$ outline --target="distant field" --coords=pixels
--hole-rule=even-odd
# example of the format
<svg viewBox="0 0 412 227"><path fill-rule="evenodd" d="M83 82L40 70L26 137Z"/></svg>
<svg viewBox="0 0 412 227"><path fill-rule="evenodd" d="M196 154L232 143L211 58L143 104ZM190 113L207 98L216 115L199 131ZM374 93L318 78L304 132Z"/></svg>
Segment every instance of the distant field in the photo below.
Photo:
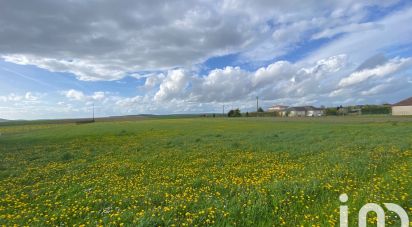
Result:
<svg viewBox="0 0 412 227"><path fill-rule="evenodd" d="M412 118L379 116L351 117L303 118L298 119L280 118L249 118L233 119L211 118L149 119L135 121L115 121L76 125L72 123L53 124L42 122L35 124L0 124L0 225L58 226L63 225L163 226L208 225L231 226L312 226L335 226L339 224L339 195L347 192L350 226L355 226L359 209L368 202L382 203L391 202L402 206L412 216ZM387 225L399 224L398 218L387 211ZM369 222L374 222L374 217L370 215Z"/></svg>

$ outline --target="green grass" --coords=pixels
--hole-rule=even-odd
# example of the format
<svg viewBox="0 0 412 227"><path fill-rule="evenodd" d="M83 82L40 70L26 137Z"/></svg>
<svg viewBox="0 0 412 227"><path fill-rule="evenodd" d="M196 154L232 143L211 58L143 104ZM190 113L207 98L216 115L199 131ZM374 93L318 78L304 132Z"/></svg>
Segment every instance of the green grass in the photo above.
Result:
<svg viewBox="0 0 412 227"><path fill-rule="evenodd" d="M135 121L116 121L77 125L72 123L58 124L9 124L0 126L0 225L98 225L162 226L179 225L260 226L339 225L339 195L346 192L349 196L350 226L357 223L357 213L364 204L390 202L401 205L411 216L412 205L412 118L379 117L340 117L291 119L279 118L248 118L232 119L212 118L150 119ZM399 218L388 212L387 224L399 224Z"/></svg>

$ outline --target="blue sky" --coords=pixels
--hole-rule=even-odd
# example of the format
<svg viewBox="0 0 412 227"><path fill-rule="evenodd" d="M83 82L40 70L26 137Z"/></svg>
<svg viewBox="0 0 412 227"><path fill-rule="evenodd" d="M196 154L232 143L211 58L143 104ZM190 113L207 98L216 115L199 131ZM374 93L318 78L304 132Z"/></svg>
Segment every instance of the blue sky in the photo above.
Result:
<svg viewBox="0 0 412 227"><path fill-rule="evenodd" d="M5 0L0 12L0 118L13 119L33 119L89 117L94 103L98 116L133 114L160 114L220 112L222 105L237 107L244 111L249 111L255 108L254 100L257 95L261 98L262 107L266 108L274 104L330 106L343 105L392 103L412 96L412 4L408 1L393 0L387 1L292 1L245 0L203 1L176 1L172 4L168 1L126 1L122 2L100 1L58 1L44 0L23 3Z"/></svg>

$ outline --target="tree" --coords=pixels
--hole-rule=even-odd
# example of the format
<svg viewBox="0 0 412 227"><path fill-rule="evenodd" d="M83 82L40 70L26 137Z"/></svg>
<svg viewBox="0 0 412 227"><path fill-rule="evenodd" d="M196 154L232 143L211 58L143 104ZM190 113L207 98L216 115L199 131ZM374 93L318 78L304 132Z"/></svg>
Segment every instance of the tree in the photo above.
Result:
<svg viewBox="0 0 412 227"><path fill-rule="evenodd" d="M258 112L264 112L264 111L260 106L258 109Z"/></svg>
<svg viewBox="0 0 412 227"><path fill-rule="evenodd" d="M363 114L390 114L391 112L391 108L390 106L378 105L366 105L361 108L362 115Z"/></svg>
<svg viewBox="0 0 412 227"><path fill-rule="evenodd" d="M327 116L336 115L338 114L338 108L326 108L325 113Z"/></svg>
<svg viewBox="0 0 412 227"><path fill-rule="evenodd" d="M239 109L234 109L236 110L230 110L228 113L228 117L241 117L241 113Z"/></svg>

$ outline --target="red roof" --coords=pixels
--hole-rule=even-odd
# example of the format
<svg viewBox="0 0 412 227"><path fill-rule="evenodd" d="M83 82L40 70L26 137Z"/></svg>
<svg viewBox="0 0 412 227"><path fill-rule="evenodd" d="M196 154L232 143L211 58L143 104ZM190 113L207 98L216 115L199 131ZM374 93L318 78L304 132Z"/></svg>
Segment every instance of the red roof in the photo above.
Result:
<svg viewBox="0 0 412 227"><path fill-rule="evenodd" d="M411 97L407 99L406 99L392 105L393 106L412 106L412 97Z"/></svg>

